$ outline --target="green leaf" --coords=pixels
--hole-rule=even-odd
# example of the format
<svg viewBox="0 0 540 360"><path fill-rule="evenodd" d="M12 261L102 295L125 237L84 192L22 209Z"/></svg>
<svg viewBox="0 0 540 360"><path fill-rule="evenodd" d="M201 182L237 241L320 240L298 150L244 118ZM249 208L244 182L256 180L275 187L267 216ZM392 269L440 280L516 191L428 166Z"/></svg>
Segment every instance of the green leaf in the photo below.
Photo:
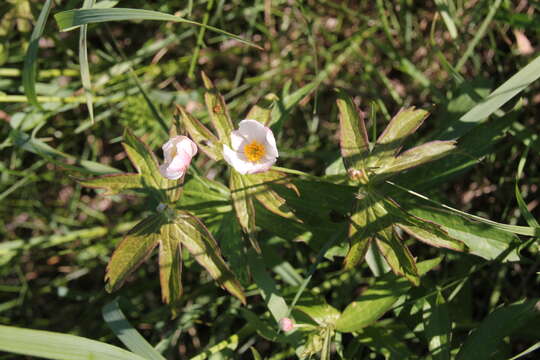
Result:
<svg viewBox="0 0 540 360"><path fill-rule="evenodd" d="M176 311L174 305L180 298L182 294L181 272L182 270L182 256L180 240L181 236L175 232L177 231L175 224L167 223L161 226L160 230L159 253L159 273L162 297L162 302L173 304L173 315L176 316Z"/></svg>
<svg viewBox="0 0 540 360"><path fill-rule="evenodd" d="M92 359L115 360L143 360L144 358L120 348L101 342L82 337L54 332L47 331L26 329L9 326L0 325L0 350L12 353L43 358L61 360L85 360Z"/></svg>
<svg viewBox="0 0 540 360"><path fill-rule="evenodd" d="M430 114L424 110L417 110L413 108L407 108L399 111L392 119L378 139L373 150L373 162L372 166L385 166L389 160L393 162L392 157L396 155L405 139L410 135L415 132L427 117Z"/></svg>
<svg viewBox="0 0 540 360"><path fill-rule="evenodd" d="M272 111L274 103L280 99L274 94L268 94L254 106L251 108L246 117L246 119L250 119L258 121L266 126L270 126L271 118Z"/></svg>
<svg viewBox="0 0 540 360"><path fill-rule="evenodd" d="M207 156L216 161L222 159L222 146L218 138L201 123L184 109L184 108L176 104L176 107L181 116L181 122L184 126L192 139L196 142L198 146Z"/></svg>
<svg viewBox="0 0 540 360"><path fill-rule="evenodd" d="M41 11L31 36L30 41L24 60L23 75L22 73L24 91L30 103L40 109L42 109L37 99L35 83L36 83L37 63L37 54L39 47L39 40L43 33L45 26L52 4L52 0L46 0Z"/></svg>
<svg viewBox="0 0 540 360"><path fill-rule="evenodd" d="M450 151L454 150L456 146L454 141L432 141L407 150L391 160L385 163L381 168L377 170L377 178L382 175L391 176L402 171L436 160L447 155Z"/></svg>
<svg viewBox="0 0 540 360"><path fill-rule="evenodd" d="M88 61L87 42L87 29L88 25L82 25L81 28L79 40L79 56L81 79L85 95L90 118L93 124L94 122L93 101L92 88ZM83 8L91 8L95 4L95 0L84 0Z"/></svg>
<svg viewBox="0 0 540 360"><path fill-rule="evenodd" d="M370 221L374 223L379 222L383 228L377 232L376 239L376 243L381 253L394 272L404 276L415 285L418 286L420 281L414 258L407 247L394 230L393 225L386 226L383 224L396 224L397 220L386 208L383 198L373 197L370 208L369 215Z"/></svg>
<svg viewBox="0 0 540 360"><path fill-rule="evenodd" d="M347 169L364 170L364 162L369 154L369 143L365 126L363 113L359 111L353 101L345 92L338 90L337 95L338 95L337 104L339 112L340 132L340 142L341 152Z"/></svg>
<svg viewBox="0 0 540 360"><path fill-rule="evenodd" d="M176 16L160 12L147 10L123 8L119 8L101 9L95 8L93 9L80 9L65 11L55 14L56 21L61 31L69 31L77 28L82 25L96 23L113 21L136 20L143 20L166 21L181 23L186 23L192 25L203 27L208 30L230 37L250 46L261 49L259 46L238 36L220 29Z"/></svg>
<svg viewBox="0 0 540 360"><path fill-rule="evenodd" d="M174 220L174 224L176 229L174 233L178 236L181 243L188 250L198 263L206 269L215 281L222 287L238 298L242 303L246 302L242 287L222 257L216 241L208 230L201 221L189 213L182 211L178 211Z"/></svg>
<svg viewBox="0 0 540 360"><path fill-rule="evenodd" d="M128 156L138 172L142 177L142 181L145 187L153 188L157 190L162 189L167 189L174 188L178 181L171 181L161 176L158 166L158 162L154 154L143 141L137 137L127 128L124 134L124 141L123 146Z"/></svg>
<svg viewBox="0 0 540 360"><path fill-rule="evenodd" d="M437 292L437 294L428 298L425 304L424 309L425 334L428 341L430 353L434 360L450 360L452 325L449 315L448 306L444 298L440 292Z"/></svg>
<svg viewBox="0 0 540 360"><path fill-rule="evenodd" d="M350 220L349 230L348 235L350 244L350 248L344 260L344 269L351 269L364 260L368 248L373 234L371 233L370 224L368 216L368 207L371 205L367 197L356 201L355 208Z"/></svg>
<svg viewBox="0 0 540 360"><path fill-rule="evenodd" d="M468 247L470 253L474 254L489 260L495 259L504 252L508 250L512 243L518 241L516 236L481 223L468 221L460 216L441 210L430 207L425 207L417 206L409 210L412 214L422 219L425 219L439 225L449 236L462 242ZM518 261L519 257L515 249L505 256L505 261Z"/></svg>
<svg viewBox="0 0 540 360"><path fill-rule="evenodd" d="M242 233L237 220L233 212L227 212L221 219L217 237L220 241L220 246L224 256L231 266L232 270L239 279L242 284L249 284L249 275L245 242L242 237Z"/></svg>
<svg viewBox="0 0 540 360"><path fill-rule="evenodd" d="M143 262L149 257L153 249L158 245L160 228L165 219L162 215L156 214L148 217L137 224L134 228L130 230L116 248L108 264L105 279L107 282L106 289L110 292L120 288L127 277Z"/></svg>
<svg viewBox="0 0 540 360"><path fill-rule="evenodd" d="M247 184L246 188L249 194L254 197L268 210L275 214L291 220L300 221L286 204L286 200L271 188L276 185L293 186L287 178L286 174L281 173L277 171L268 171L266 172L243 176L244 183Z"/></svg>
<svg viewBox="0 0 540 360"><path fill-rule="evenodd" d="M307 306L305 305L299 305L295 306L295 309L307 315L316 323L321 327L334 326L341 314L338 310L328 304L324 303L325 304L319 304Z"/></svg>
<svg viewBox="0 0 540 360"><path fill-rule="evenodd" d="M463 360L475 358L480 359L488 359L495 355L498 349L498 345L502 343L506 337L511 335L516 331L528 324L532 324L537 323L539 316L539 299L534 299L526 301L514 303L510 305L498 308L486 317L478 327L468 336L466 341L455 358L458 360Z"/></svg>
<svg viewBox="0 0 540 360"><path fill-rule="evenodd" d="M222 142L230 145L230 135L234 128L233 124L231 119L224 99L212 82L203 71L202 76L205 87L207 90L204 95L207 110L210 116L211 122L217 133L219 140Z"/></svg>
<svg viewBox="0 0 540 360"><path fill-rule="evenodd" d="M261 250L256 238L255 211L253 200L248 191L248 184L245 177L237 172L233 168L230 171L230 185L232 201L236 216L243 231L248 237L253 247L259 254Z"/></svg>
<svg viewBox="0 0 540 360"><path fill-rule="evenodd" d="M105 321L118 338L121 340L123 344L136 354L146 359L153 360L164 360L165 358L147 342L144 338L127 320L118 303L118 299L116 299L102 307L102 314Z"/></svg>
<svg viewBox="0 0 540 360"><path fill-rule="evenodd" d="M95 188L99 188L106 189L106 193L103 195L110 195L117 194L126 190L130 190L143 189L144 187L141 175L137 174L123 173L125 174L116 174L104 175L96 178L80 180L77 180L78 183L86 187Z"/></svg>
<svg viewBox="0 0 540 360"><path fill-rule="evenodd" d="M336 330L343 332L352 332L357 331L375 322L389 310L399 298L407 293L411 287L410 283L403 277L397 277L391 273L387 273L382 276L360 296L358 300L351 303L347 306L336 323ZM431 259L417 264L419 275L423 275L431 269L439 264L441 258Z"/></svg>
<svg viewBox="0 0 540 360"><path fill-rule="evenodd" d="M248 261L253 278L254 281L259 289L267 307L274 318L277 323L283 318L289 315L288 307L286 302L280 294L274 281L270 276L267 271L262 257L252 251L248 251Z"/></svg>
<svg viewBox="0 0 540 360"><path fill-rule="evenodd" d="M396 203L388 198L385 201L386 209L400 220L396 223L396 225L410 235L432 246L446 248L458 251L463 251L465 248L464 244L460 241L451 237L442 227L430 221L415 216L405 211Z"/></svg>

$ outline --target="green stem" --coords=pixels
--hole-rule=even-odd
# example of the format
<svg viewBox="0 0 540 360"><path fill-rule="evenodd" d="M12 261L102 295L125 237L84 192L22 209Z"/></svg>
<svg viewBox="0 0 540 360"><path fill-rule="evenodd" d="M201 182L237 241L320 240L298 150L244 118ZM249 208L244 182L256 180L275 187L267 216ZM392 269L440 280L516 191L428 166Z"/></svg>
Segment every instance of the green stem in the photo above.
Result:
<svg viewBox="0 0 540 360"><path fill-rule="evenodd" d="M302 171L292 169L281 167L276 166L272 166L271 169L277 171L290 174L302 176L309 178L316 179L320 179L319 177L312 175Z"/></svg>

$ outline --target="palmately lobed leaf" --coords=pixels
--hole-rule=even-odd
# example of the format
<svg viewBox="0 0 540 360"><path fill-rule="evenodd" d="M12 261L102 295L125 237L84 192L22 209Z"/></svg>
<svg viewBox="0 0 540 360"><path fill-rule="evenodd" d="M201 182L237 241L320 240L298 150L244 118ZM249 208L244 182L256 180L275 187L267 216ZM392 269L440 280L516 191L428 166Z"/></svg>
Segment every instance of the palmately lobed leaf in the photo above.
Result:
<svg viewBox="0 0 540 360"><path fill-rule="evenodd" d="M161 226L160 230L159 247L159 275L163 302L173 304L180 299L182 292L181 274L182 268L182 259L180 235L176 233L178 231L175 225L168 222ZM173 308L173 314L175 314L174 307Z"/></svg>
<svg viewBox="0 0 540 360"><path fill-rule="evenodd" d="M351 269L363 262L368 248L374 234L370 228L370 222L368 214L370 204L368 196L356 201L354 210L350 218L350 222L348 236L350 244L349 250L344 260L344 269Z"/></svg>
<svg viewBox="0 0 540 360"><path fill-rule="evenodd" d="M402 145L406 138L417 130L428 116L428 112L424 110L418 110L413 107L405 109L401 109L392 119L378 139L372 151L372 155L369 166L380 167L387 163L394 156L398 153Z"/></svg>
<svg viewBox="0 0 540 360"><path fill-rule="evenodd" d="M253 202L253 198L250 194L248 189L249 185L246 179L246 177L240 174L233 169L230 170L230 180L229 184L231 192L231 197L236 216L242 230L247 236L251 244L256 251L260 253L261 249L256 237L256 225L255 218L256 214Z"/></svg>
<svg viewBox="0 0 540 360"><path fill-rule="evenodd" d="M270 126L272 112L275 102L280 99L274 94L268 94L261 100L255 105L251 108L246 117L246 119L250 119L255 120L261 123L266 126Z"/></svg>
<svg viewBox="0 0 540 360"><path fill-rule="evenodd" d="M340 141L341 153L343 157L346 168L361 171L365 169L365 162L369 154L369 143L365 126L363 113L358 109L352 100L345 92L338 90L338 95L337 104L339 112L340 134Z"/></svg>
<svg viewBox="0 0 540 360"><path fill-rule="evenodd" d="M107 282L106 289L110 292L116 290L121 287L126 278L143 262L149 257L153 249L158 245L160 238L160 229L162 224L166 221L165 217L160 214L154 214L144 219L128 232L117 246L108 264L105 279Z"/></svg>
<svg viewBox="0 0 540 360"><path fill-rule="evenodd" d="M277 171L268 171L266 172L242 176L246 186L246 190L249 196L255 197L263 206L271 212L282 217L299 222L303 222L294 213L291 208L286 205L286 200L271 187L279 185L287 187L293 191L297 192L298 191L290 181L285 174Z"/></svg>
<svg viewBox="0 0 540 360"><path fill-rule="evenodd" d="M376 181L399 173L405 170L433 161L441 158L447 155L457 147L455 141L432 141L412 148L387 161L376 170Z"/></svg>
<svg viewBox="0 0 540 360"><path fill-rule="evenodd" d="M90 179L85 179L77 180L78 183L86 187L100 189L105 189L106 191L103 195L114 195L122 192L126 190L135 190L140 189L141 191L144 187L141 176L140 174L130 173L125 173L121 174L113 174L105 175Z"/></svg>
<svg viewBox="0 0 540 360"><path fill-rule="evenodd" d="M222 153L222 145L218 138L206 127L198 120L190 114L180 105L175 105L181 117L181 122L192 139L196 142L198 146L207 156L216 161L217 161L223 158Z"/></svg>
<svg viewBox="0 0 540 360"><path fill-rule="evenodd" d="M176 231L174 233L182 244L190 253L198 263L206 269L211 276L218 284L240 300L244 305L246 301L242 286L238 281L222 257L217 243L211 234L201 221L187 212L177 210L173 225Z"/></svg>
<svg viewBox="0 0 540 360"><path fill-rule="evenodd" d="M207 90L204 95L207 110L210 116L211 122L216 131L220 141L229 145L230 139L230 134L234 129L233 123L231 119L224 99L212 82L203 71L201 74L205 87Z"/></svg>
<svg viewBox="0 0 540 360"><path fill-rule="evenodd" d="M133 164L141 175L145 184L156 189L161 189L165 185L168 180L161 176L159 171L157 158L144 142L134 135L131 130L126 129L124 136L124 143L122 143L127 154Z"/></svg>

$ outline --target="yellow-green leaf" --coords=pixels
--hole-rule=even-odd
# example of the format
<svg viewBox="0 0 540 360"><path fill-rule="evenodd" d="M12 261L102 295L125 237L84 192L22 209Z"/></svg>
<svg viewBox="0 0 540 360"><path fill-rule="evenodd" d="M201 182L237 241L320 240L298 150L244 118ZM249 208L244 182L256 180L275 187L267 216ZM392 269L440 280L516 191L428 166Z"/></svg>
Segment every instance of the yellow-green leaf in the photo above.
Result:
<svg viewBox="0 0 540 360"><path fill-rule="evenodd" d="M424 110L417 110L413 107L400 110L393 118L378 139L372 152L375 164L371 165L380 165L385 163L398 152L404 140L418 129L428 115L428 112Z"/></svg>
<svg viewBox="0 0 540 360"><path fill-rule="evenodd" d="M216 241L208 230L200 220L187 212L182 211L178 211L174 221L174 225L177 230L173 233L178 235L180 241L200 265L204 267L217 283L239 299L242 303L246 302L242 287L222 257Z"/></svg>
<svg viewBox="0 0 540 360"><path fill-rule="evenodd" d="M186 129L191 138L195 141L201 150L212 159L216 161L222 159L222 145L216 136L207 128L194 117L185 110L182 106L176 105L177 109L181 116L181 122Z"/></svg>
<svg viewBox="0 0 540 360"><path fill-rule="evenodd" d="M120 288L127 277L130 274L143 262L150 256L152 250L155 248L159 241L160 228L165 219L159 213L148 217L141 221L131 230L126 235L116 248L108 264L105 279L107 282L106 290L110 292Z"/></svg>
<svg viewBox="0 0 540 360"><path fill-rule="evenodd" d="M360 170L364 169L364 162L369 154L369 143L365 126L364 117L362 113L357 108L353 101L345 92L338 90L338 95L337 104L339 112L340 130L340 141L341 153L344 159L345 166L349 169L352 168L356 170Z"/></svg>
<svg viewBox="0 0 540 360"><path fill-rule="evenodd" d="M223 142L229 144L230 140L230 133L233 131L234 127L230 117L224 100L222 96L209 78L202 71L202 76L205 87L207 90L204 96L208 112L213 126L216 130L219 139Z"/></svg>
<svg viewBox="0 0 540 360"><path fill-rule="evenodd" d="M455 149L456 146L454 141L432 141L410 149L384 163L377 171L377 178L391 176L408 169L436 160L445 156L451 151Z"/></svg>
<svg viewBox="0 0 540 360"><path fill-rule="evenodd" d="M179 300L182 294L181 273L182 267L180 235L176 233L178 231L175 224L167 223L162 225L160 230L159 253L159 271L162 299L164 303L174 303ZM175 312L173 309L173 315Z"/></svg>
<svg viewBox="0 0 540 360"><path fill-rule="evenodd" d="M344 263L344 269L351 269L364 260L368 248L373 234L370 234L368 214L368 208L370 204L367 197L357 201L352 215L350 219L349 234L350 249L345 258Z"/></svg>
<svg viewBox="0 0 540 360"><path fill-rule="evenodd" d="M142 178L140 174L125 173L123 174L115 174L105 175L90 179L77 180L77 182L86 187L95 188L99 188L106 189L105 195L114 195L126 190L143 190L144 187L142 182Z"/></svg>
<svg viewBox="0 0 540 360"><path fill-rule="evenodd" d="M239 223L243 231L248 237L254 249L260 253L261 250L256 238L255 207L254 209L253 199L248 190L248 184L244 176L231 169L230 176L230 187L233 206Z"/></svg>

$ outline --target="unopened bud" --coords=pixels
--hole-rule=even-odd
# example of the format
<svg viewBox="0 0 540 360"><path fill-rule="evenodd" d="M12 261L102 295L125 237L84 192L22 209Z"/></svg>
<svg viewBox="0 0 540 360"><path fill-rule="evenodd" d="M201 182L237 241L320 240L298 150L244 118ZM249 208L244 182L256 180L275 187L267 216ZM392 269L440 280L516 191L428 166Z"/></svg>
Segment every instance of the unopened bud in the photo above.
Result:
<svg viewBox="0 0 540 360"><path fill-rule="evenodd" d="M287 332L291 331L294 327L294 323L293 320L287 317L283 317L279 322L280 327L282 331Z"/></svg>

